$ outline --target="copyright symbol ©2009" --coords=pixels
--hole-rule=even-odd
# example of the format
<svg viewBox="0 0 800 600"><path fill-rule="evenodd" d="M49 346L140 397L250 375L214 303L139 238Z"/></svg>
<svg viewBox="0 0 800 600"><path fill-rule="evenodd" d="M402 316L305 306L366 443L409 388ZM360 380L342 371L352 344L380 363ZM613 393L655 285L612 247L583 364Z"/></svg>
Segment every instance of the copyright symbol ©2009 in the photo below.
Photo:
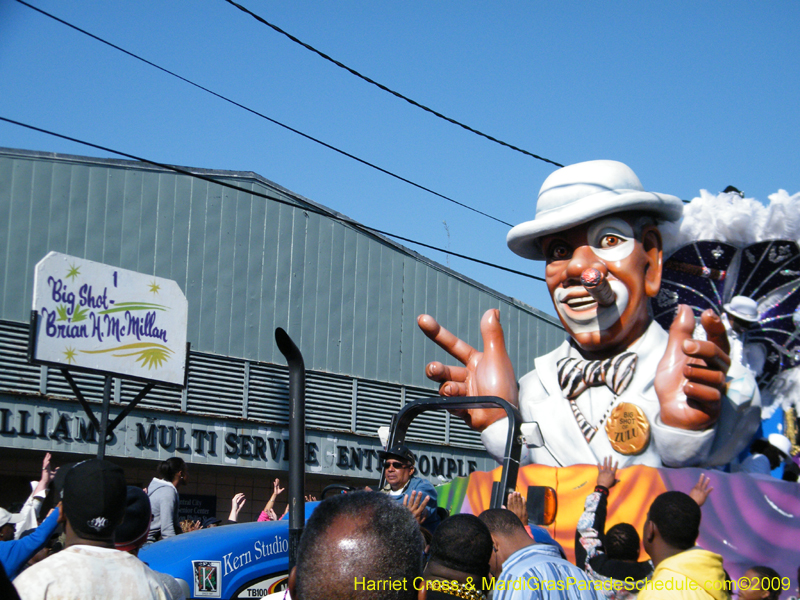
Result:
<svg viewBox="0 0 800 600"><path fill-rule="evenodd" d="M743 590L748 590L750 587L751 583L750 578L742 576L737 581L737 585L738 589Z"/></svg>

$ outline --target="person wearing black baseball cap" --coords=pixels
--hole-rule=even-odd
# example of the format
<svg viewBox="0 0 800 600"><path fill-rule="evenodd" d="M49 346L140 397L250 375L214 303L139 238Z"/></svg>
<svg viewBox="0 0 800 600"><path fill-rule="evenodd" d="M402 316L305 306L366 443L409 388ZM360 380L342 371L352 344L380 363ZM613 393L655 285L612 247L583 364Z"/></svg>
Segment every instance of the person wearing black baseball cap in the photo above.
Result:
<svg viewBox="0 0 800 600"><path fill-rule="evenodd" d="M427 495L428 499L427 504L417 518L421 525L433 533L441 520L437 512L437 493L433 486L427 481L415 476L415 457L408 447L402 444L395 444L387 450L377 452L382 462L386 484L382 491L388 494L406 506L419 505Z"/></svg>
<svg viewBox="0 0 800 600"><path fill-rule="evenodd" d="M107 461L92 459L75 465L65 476L62 494L62 509L58 521L64 524L66 536L65 549L45 559L23 572L14 582L22 600L36 600L55 597L88 600L120 597L162 600L171 598L160 581L146 565L133 555L115 549L114 535L125 514L127 490L124 474L121 468Z"/></svg>

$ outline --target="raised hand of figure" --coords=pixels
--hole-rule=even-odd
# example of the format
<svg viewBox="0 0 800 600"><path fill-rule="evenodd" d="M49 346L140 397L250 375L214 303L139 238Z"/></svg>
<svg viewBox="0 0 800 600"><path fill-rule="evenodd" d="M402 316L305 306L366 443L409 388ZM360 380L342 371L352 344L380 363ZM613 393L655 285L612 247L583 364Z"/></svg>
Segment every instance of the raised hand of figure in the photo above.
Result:
<svg viewBox="0 0 800 600"><path fill-rule="evenodd" d="M411 511L412 515L420 525L426 518L425 509L430 499L430 497L419 491L412 491L410 494L403 497L403 505Z"/></svg>
<svg viewBox="0 0 800 600"><path fill-rule="evenodd" d="M316 501L316 497L312 495L306 495L304 496L305 502L312 502Z"/></svg>
<svg viewBox="0 0 800 600"><path fill-rule="evenodd" d="M417 320L419 326L428 337L465 366L447 366L437 361L429 363L426 368L426 375L432 380L440 383L440 395L445 396L497 396L507 401L514 406L518 406L518 388L512 365L505 347L504 336L497 309L489 309L482 317L480 326L484 349L481 353L439 325L434 318L428 315L420 315ZM472 428L481 431L494 422L505 416L505 411L498 408L490 409L473 409L454 412Z"/></svg>
<svg viewBox="0 0 800 600"><path fill-rule="evenodd" d="M704 474L701 474L698 481L689 493L689 496L701 507L703 506L708 496L713 490L710 486L710 478Z"/></svg>
<svg viewBox="0 0 800 600"><path fill-rule="evenodd" d="M273 496L277 497L277 496L285 490L285 488L280 487L280 482L279 478L276 478L273 483Z"/></svg>
<svg viewBox="0 0 800 600"><path fill-rule="evenodd" d="M675 320L670 328L667 349L657 369L654 385L659 400L661 420L665 425L681 429L701 431L709 428L715 424L721 411L721 402L726 390L726 375L731 363L729 355L730 348L724 325L719 317L709 308L701 314L701 322L707 334L707 341L692 339L695 324L691 307L680 305Z"/></svg>
<svg viewBox="0 0 800 600"><path fill-rule="evenodd" d="M519 518L523 525L528 525L529 521L526 502L526 498L519 492L510 492L507 498L507 505L503 507L511 511Z"/></svg>

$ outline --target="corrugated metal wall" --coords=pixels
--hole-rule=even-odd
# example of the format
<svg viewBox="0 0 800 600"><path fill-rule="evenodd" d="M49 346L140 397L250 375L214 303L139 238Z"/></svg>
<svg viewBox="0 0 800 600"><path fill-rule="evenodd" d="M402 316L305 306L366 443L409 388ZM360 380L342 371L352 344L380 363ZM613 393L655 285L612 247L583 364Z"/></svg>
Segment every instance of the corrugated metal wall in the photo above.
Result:
<svg viewBox="0 0 800 600"><path fill-rule="evenodd" d="M500 308L510 354L519 374L533 369L533 359L559 344L565 335L555 319L483 287L392 242L303 209L316 205L254 174L204 171L205 175L225 178L239 186L296 203L291 207L193 178L128 162L0 149L0 320L28 321L31 304L34 265L49 251L57 251L177 281L189 300L188 338L195 351L268 363L284 363L272 337L275 327L284 327L302 350L308 369L372 380L432 388L423 373L425 363L449 358L422 335L414 321L419 313L430 313L455 334L480 348L478 325L481 314L490 307Z"/></svg>

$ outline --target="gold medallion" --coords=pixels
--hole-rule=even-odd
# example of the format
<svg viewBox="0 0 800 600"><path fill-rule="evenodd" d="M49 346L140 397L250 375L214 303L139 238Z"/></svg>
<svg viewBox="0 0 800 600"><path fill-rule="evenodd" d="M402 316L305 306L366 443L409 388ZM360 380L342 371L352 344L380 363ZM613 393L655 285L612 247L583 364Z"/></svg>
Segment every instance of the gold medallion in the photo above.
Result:
<svg viewBox="0 0 800 600"><path fill-rule="evenodd" d="M613 449L623 455L636 455L645 450L650 440L650 424L642 409L635 404L624 402L615 406L605 424L605 429Z"/></svg>

